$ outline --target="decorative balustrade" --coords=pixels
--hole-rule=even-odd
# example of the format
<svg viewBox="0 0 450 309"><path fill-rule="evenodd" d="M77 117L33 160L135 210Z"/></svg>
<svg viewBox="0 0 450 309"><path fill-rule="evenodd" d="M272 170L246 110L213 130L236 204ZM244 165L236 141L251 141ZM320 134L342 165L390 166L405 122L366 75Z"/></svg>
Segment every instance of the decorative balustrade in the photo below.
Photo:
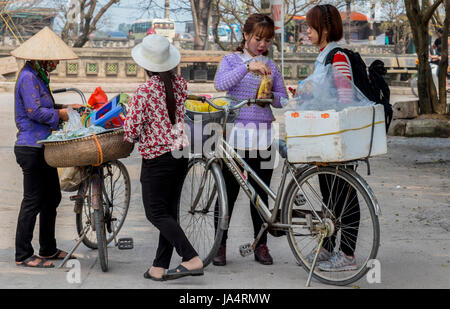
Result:
<svg viewBox="0 0 450 309"><path fill-rule="evenodd" d="M76 60L62 61L56 71L52 73L52 81L57 82L125 82L142 82L146 80L146 75L143 69L135 64L131 56L131 48L100 48L86 47L84 48L74 48L75 53L80 57ZM222 57L230 51L203 51L181 50L182 58L178 72L189 81L213 81L215 73ZM410 73L415 69L415 55L393 55L393 47L387 46L353 46L352 49L360 53L368 66L376 59L382 60L391 73L399 74ZM301 46L296 53L285 53L284 58L284 75L286 80L296 80L303 79L312 73L314 69L314 62L317 56L317 48L310 46ZM10 56L10 51L16 47L12 46L0 47L0 57ZM274 60L281 68L281 53L274 52ZM204 63L201 73L194 67L194 63ZM10 80L15 78L14 74L5 77ZM18 60L19 67L23 66L23 61Z"/></svg>

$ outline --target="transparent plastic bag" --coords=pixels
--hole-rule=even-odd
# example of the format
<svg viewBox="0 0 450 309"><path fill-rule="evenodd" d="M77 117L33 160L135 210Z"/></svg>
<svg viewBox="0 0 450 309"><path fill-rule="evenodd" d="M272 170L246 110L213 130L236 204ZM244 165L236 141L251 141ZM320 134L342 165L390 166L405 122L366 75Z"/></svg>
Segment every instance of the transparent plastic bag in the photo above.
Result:
<svg viewBox="0 0 450 309"><path fill-rule="evenodd" d="M317 70L310 76L304 80L299 86L295 97L284 102L289 109L303 111L307 110L324 111L328 110L341 111L348 107L363 106L370 106L376 104L366 98L362 92L355 86L355 84L339 71L335 69L332 65L326 65L322 70Z"/></svg>
<svg viewBox="0 0 450 309"><path fill-rule="evenodd" d="M82 125L81 118L78 112L74 110L70 107L68 107L67 110L67 112L69 119L67 123L66 130L68 132L76 131L77 130L82 129L85 127Z"/></svg>

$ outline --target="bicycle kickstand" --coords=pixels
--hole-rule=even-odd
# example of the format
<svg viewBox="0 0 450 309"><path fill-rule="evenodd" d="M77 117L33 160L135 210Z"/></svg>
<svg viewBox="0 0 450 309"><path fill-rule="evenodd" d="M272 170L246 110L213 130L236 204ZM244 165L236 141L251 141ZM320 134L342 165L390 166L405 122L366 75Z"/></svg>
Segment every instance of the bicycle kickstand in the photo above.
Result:
<svg viewBox="0 0 450 309"><path fill-rule="evenodd" d="M313 262L311 266L307 281L305 286L308 287L310 286L310 282L312 277L312 274L315 268L318 256L322 248L324 239L328 233L326 229L323 233L321 231L320 235L320 239L318 247L315 254Z"/></svg>
<svg viewBox="0 0 450 309"><path fill-rule="evenodd" d="M83 240L86 236L90 228L90 225L87 225L83 230L82 234L77 241L74 247L68 252L66 256L63 260L62 263L56 268L58 269L62 268L70 258L79 245Z"/></svg>

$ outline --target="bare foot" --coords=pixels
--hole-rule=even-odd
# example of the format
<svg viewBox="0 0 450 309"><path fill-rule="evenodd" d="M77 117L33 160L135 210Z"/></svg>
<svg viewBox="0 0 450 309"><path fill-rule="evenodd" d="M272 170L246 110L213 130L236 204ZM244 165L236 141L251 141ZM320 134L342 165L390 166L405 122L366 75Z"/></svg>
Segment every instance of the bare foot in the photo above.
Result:
<svg viewBox="0 0 450 309"><path fill-rule="evenodd" d="M154 267L152 266L149 271L150 276L151 276L158 279L162 278L165 272L165 269L160 267Z"/></svg>
<svg viewBox="0 0 450 309"><path fill-rule="evenodd" d="M197 256L185 262L183 262L180 264L189 270L197 270L203 268L203 263L201 259Z"/></svg>

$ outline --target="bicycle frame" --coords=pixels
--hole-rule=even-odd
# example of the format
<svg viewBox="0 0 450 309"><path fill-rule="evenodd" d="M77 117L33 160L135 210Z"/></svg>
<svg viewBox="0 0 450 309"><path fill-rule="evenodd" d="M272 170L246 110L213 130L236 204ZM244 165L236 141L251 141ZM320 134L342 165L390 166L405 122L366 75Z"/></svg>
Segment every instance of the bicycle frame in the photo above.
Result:
<svg viewBox="0 0 450 309"><path fill-rule="evenodd" d="M235 149L222 138L218 142L218 150L221 155L219 157L216 150L216 159L222 160L233 175L259 213L260 213L266 223L271 226L272 229L283 230L297 226L289 224L285 224L278 221L278 211L280 210L280 206L284 197L283 193L288 175L290 174L294 177L312 166L305 166L299 170L285 159L282 171L282 177L276 194L268 185L264 183L256 173L235 150ZM271 210L256 192L255 188L249 183L249 178L252 178L260 188L262 188L275 203L273 209ZM320 223L324 223L315 210L311 207L311 209ZM248 177L245 177L244 173L246 170Z"/></svg>

